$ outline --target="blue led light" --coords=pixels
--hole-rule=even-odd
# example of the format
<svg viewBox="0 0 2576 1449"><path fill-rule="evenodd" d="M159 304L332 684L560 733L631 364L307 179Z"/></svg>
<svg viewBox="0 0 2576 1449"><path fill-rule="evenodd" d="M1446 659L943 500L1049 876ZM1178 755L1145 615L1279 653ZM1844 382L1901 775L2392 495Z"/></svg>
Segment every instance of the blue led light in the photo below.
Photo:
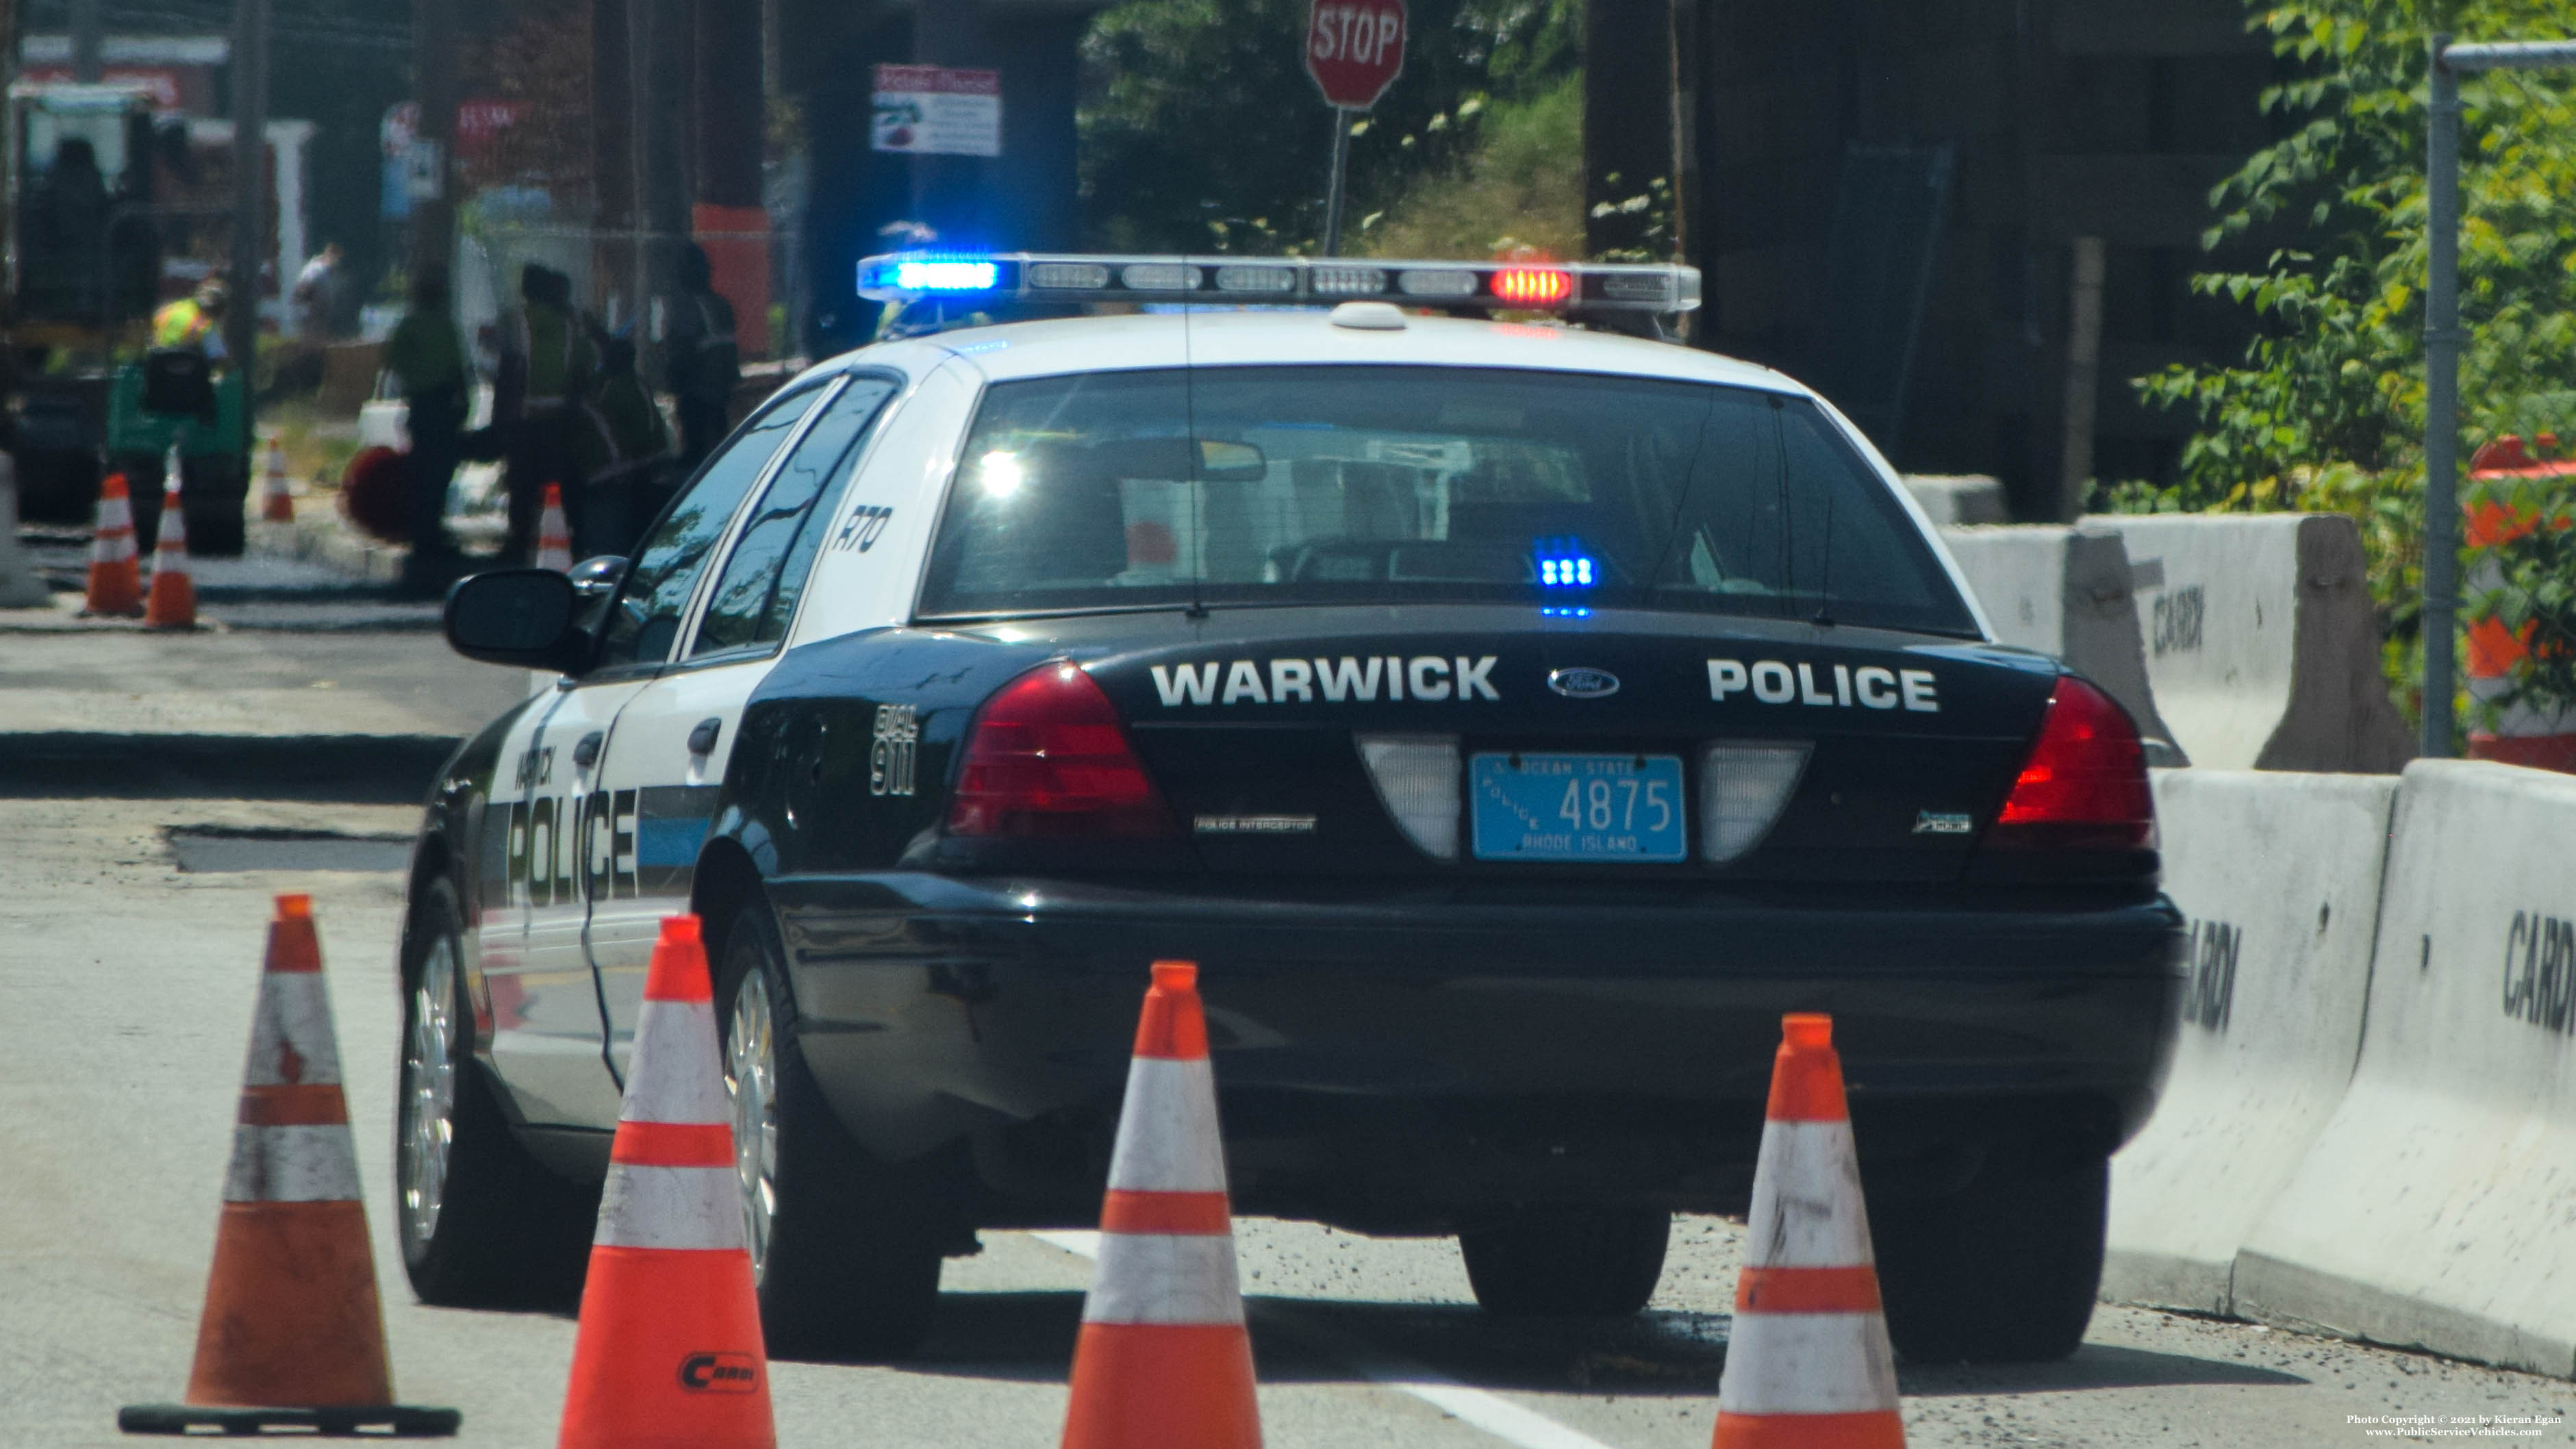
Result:
<svg viewBox="0 0 2576 1449"><path fill-rule="evenodd" d="M1543 617L1588 618L1593 612L1589 607L1579 606L1542 606L1541 613Z"/></svg>
<svg viewBox="0 0 2576 1449"><path fill-rule="evenodd" d="M1553 588L1589 588L1597 583L1596 561L1583 551L1579 540L1572 538L1539 539L1533 549L1541 586Z"/></svg>
<svg viewBox="0 0 2576 1449"><path fill-rule="evenodd" d="M898 289L914 292L972 292L993 290L998 280L999 268L990 261L951 260L909 260L896 263L894 282Z"/></svg>

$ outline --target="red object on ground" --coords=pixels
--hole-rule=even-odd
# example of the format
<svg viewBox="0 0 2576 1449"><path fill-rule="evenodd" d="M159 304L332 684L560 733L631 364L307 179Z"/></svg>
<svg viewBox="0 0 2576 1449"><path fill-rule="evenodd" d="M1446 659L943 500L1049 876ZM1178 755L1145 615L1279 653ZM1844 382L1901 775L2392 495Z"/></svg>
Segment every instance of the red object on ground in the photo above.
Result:
<svg viewBox="0 0 2576 1449"><path fill-rule="evenodd" d="M393 449L380 446L365 449L352 458L344 471L340 499L341 509L350 522L363 532L381 542L397 544L408 542L402 504L404 454Z"/></svg>
<svg viewBox="0 0 2576 1449"><path fill-rule="evenodd" d="M1304 48L1305 66L1328 102L1339 108L1364 111L1372 108L1401 72L1407 39L1408 18L1404 0L1312 0Z"/></svg>

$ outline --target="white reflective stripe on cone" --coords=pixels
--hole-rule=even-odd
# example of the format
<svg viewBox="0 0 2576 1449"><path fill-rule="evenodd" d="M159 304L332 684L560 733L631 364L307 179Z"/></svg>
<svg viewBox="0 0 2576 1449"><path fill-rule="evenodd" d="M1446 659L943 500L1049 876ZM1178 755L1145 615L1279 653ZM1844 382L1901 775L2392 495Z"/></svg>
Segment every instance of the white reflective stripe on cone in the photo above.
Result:
<svg viewBox="0 0 2576 1449"><path fill-rule="evenodd" d="M245 1073L245 1085L257 1086L341 1084L342 1078L324 980L319 972L265 972Z"/></svg>
<svg viewBox="0 0 2576 1449"><path fill-rule="evenodd" d="M108 498L101 500L96 526L103 531L131 528L133 521L130 500L126 498Z"/></svg>
<svg viewBox="0 0 2576 1449"><path fill-rule="evenodd" d="M731 1107L719 1072L713 1006L705 1002L646 1000L639 1014L620 1120L685 1124L731 1124Z"/></svg>
<svg viewBox="0 0 2576 1449"><path fill-rule="evenodd" d="M226 1177L224 1198L227 1203L357 1201L362 1193L350 1129L345 1123L268 1126L236 1125L233 1151Z"/></svg>
<svg viewBox="0 0 2576 1449"><path fill-rule="evenodd" d="M1207 1059L1132 1058L1108 1179L1109 1188L1136 1191L1224 1191L1226 1187L1211 1065Z"/></svg>
<svg viewBox="0 0 2576 1449"><path fill-rule="evenodd" d="M1084 1302L1083 1321L1092 1323L1171 1326L1196 1325L1239 1325L1244 1322L1232 1235L1182 1235L1105 1233L1100 1234L1093 1282Z"/></svg>
<svg viewBox="0 0 2576 1449"><path fill-rule="evenodd" d="M1852 1413L1898 1409L1899 1397L1884 1321L1878 1313L1743 1313L1734 1317L1720 1389L1721 1412L1748 1415Z"/></svg>
<svg viewBox="0 0 2576 1449"><path fill-rule="evenodd" d="M1851 1267L1873 1263L1852 1135L1848 1121L1769 1121L1765 1126L1756 1167L1756 1182L1775 1186L1776 1192L1757 1195L1748 1222L1743 1263L1753 1267Z"/></svg>
<svg viewBox="0 0 2576 1449"><path fill-rule="evenodd" d="M603 1188L602 1203L594 1240L597 1245L653 1249L706 1250L745 1250L741 1178L734 1167L673 1167L612 1163Z"/></svg>

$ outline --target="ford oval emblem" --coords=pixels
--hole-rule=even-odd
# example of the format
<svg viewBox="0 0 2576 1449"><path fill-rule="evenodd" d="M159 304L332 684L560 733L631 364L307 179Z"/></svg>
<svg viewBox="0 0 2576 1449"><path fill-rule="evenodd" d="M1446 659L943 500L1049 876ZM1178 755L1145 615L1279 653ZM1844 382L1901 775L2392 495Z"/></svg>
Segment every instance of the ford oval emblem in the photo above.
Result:
<svg viewBox="0 0 2576 1449"><path fill-rule="evenodd" d="M1605 670L1583 667L1557 669L1551 672L1547 681L1549 688L1560 695L1580 699L1602 698L1618 692L1620 685L1619 678Z"/></svg>

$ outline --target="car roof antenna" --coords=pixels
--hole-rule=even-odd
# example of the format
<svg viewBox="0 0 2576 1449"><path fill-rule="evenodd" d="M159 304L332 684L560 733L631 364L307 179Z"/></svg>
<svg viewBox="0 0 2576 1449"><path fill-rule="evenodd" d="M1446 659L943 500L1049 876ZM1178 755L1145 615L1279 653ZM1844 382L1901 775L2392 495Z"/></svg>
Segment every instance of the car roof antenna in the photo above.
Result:
<svg viewBox="0 0 2576 1449"><path fill-rule="evenodd" d="M1202 452L1195 421L1194 378L1194 356L1192 345L1194 302L1182 301L1180 308L1182 320L1185 444L1189 475L1188 510L1191 602L1183 617L1196 621L1210 617L1204 599L1204 550L1201 536L1202 492Z"/></svg>

